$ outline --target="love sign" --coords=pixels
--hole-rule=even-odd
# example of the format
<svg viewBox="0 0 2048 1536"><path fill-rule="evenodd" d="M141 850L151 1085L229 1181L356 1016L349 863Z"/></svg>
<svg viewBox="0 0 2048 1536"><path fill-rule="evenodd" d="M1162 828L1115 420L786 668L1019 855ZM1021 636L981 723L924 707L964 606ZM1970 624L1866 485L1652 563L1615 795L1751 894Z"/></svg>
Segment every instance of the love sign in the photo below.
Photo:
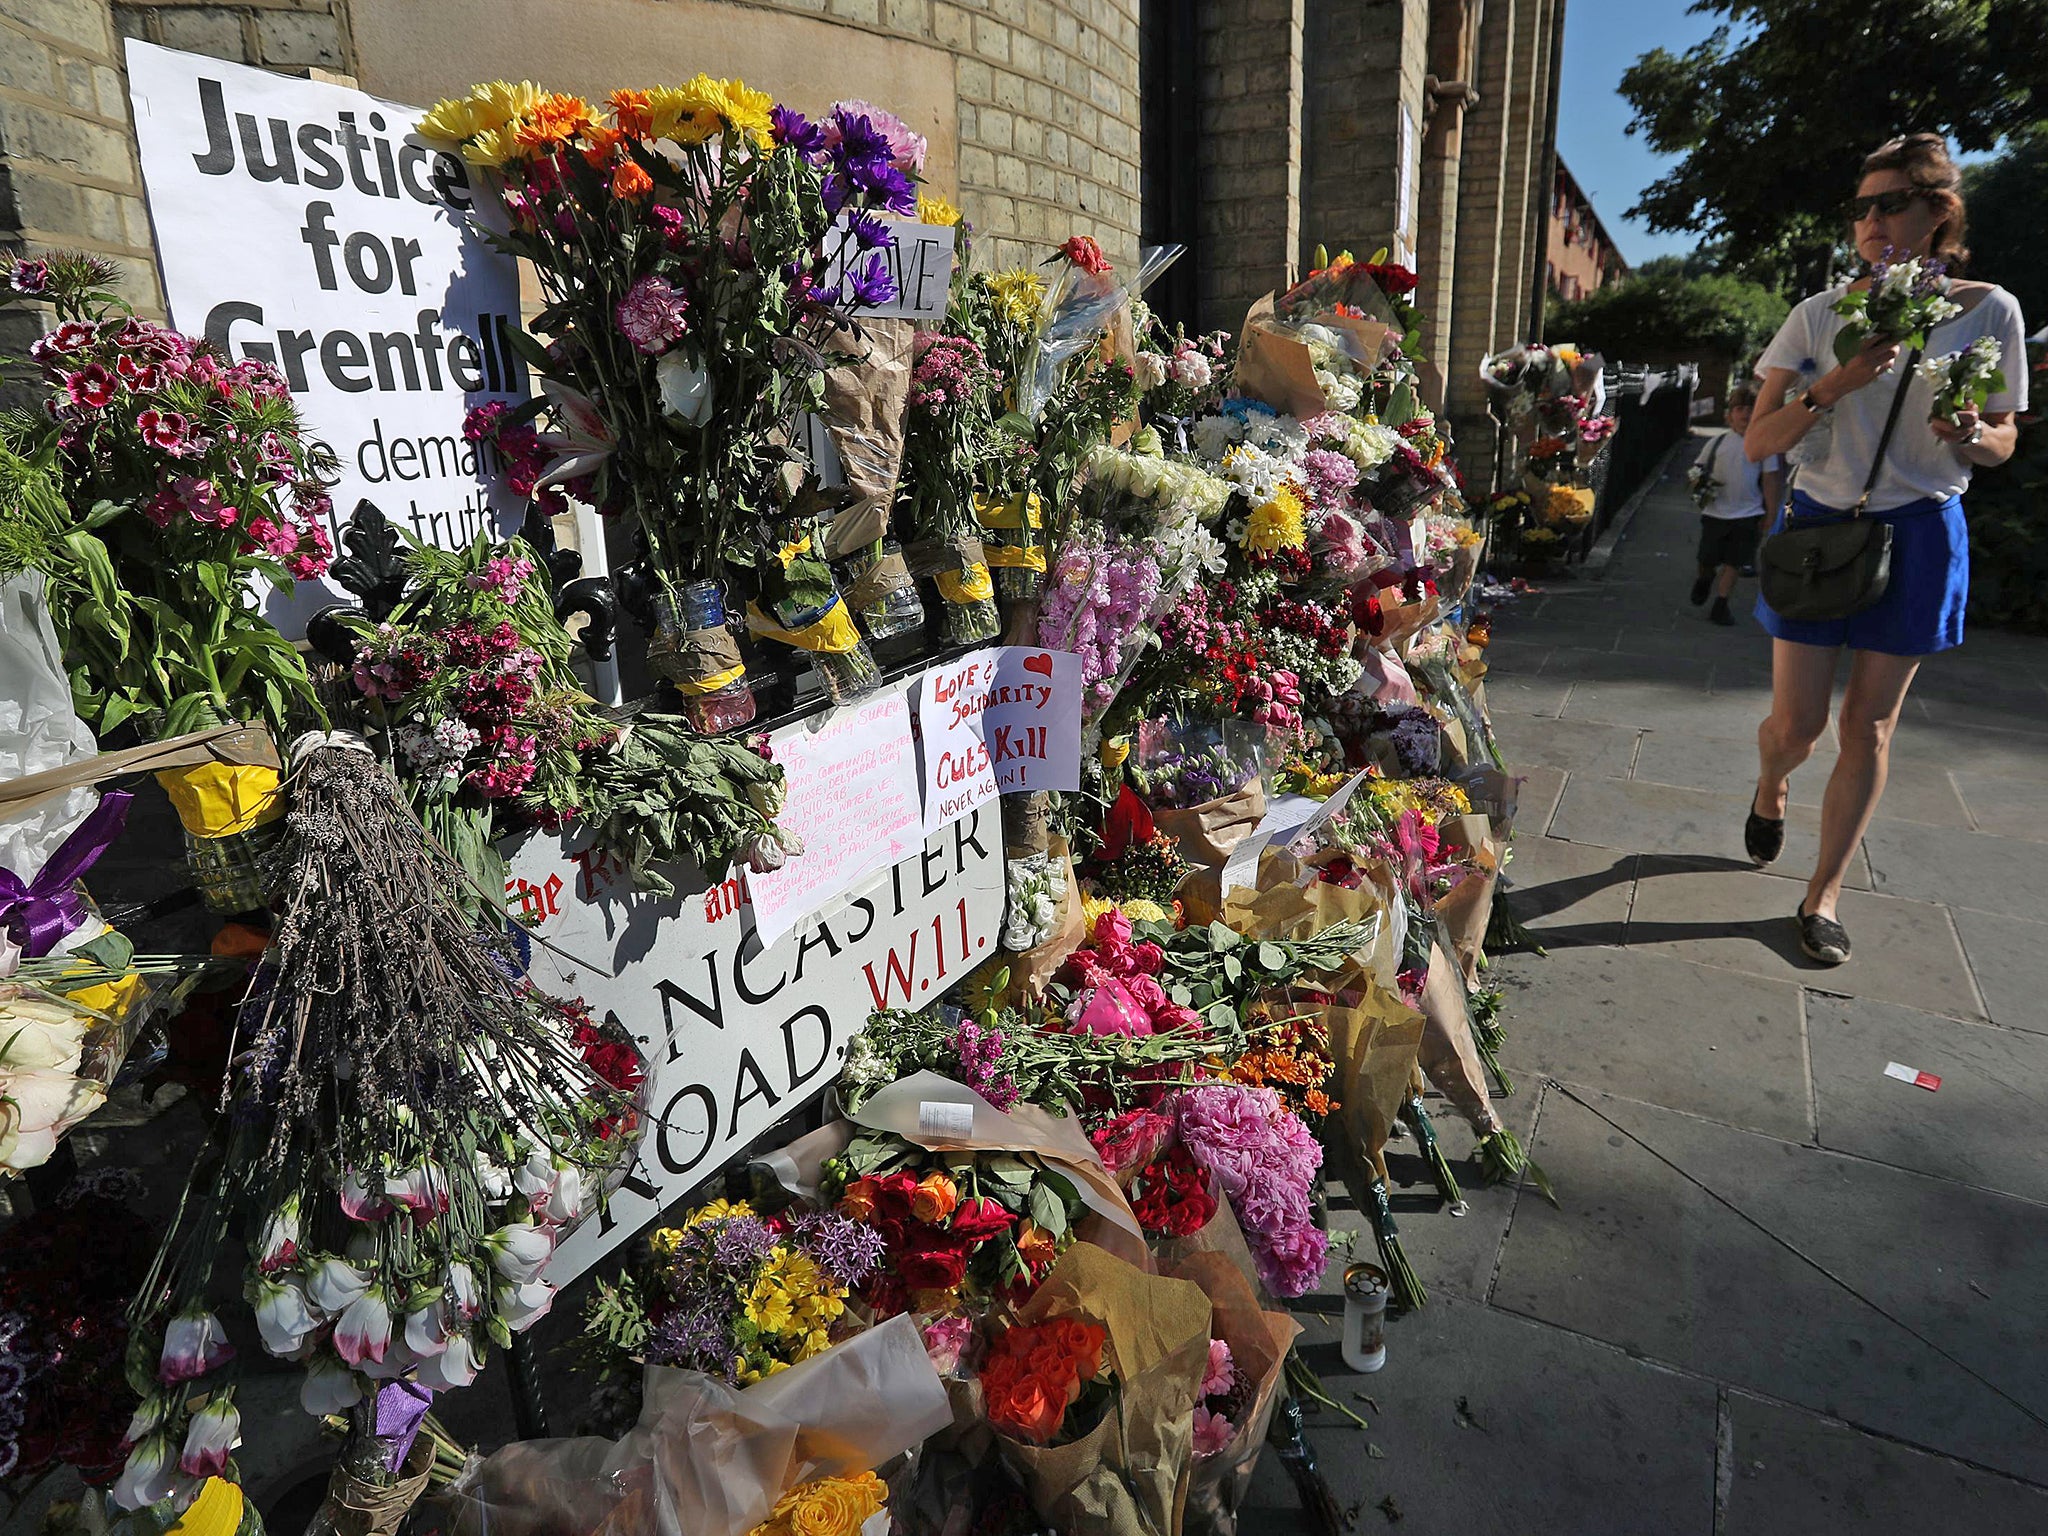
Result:
<svg viewBox="0 0 2048 1536"><path fill-rule="evenodd" d="M925 832L936 831L1000 794L1079 788L1081 686L1079 658L1071 653L1031 647L994 647L972 653L926 671L917 694L916 709L921 748Z"/></svg>

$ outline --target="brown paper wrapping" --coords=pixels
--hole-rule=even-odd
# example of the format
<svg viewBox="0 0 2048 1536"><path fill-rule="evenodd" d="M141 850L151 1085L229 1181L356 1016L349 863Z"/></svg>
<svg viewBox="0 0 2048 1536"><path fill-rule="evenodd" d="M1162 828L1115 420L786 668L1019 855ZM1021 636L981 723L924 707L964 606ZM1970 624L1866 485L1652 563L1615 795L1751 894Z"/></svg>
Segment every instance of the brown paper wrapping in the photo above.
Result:
<svg viewBox="0 0 2048 1536"><path fill-rule="evenodd" d="M824 408L820 415L839 455L850 499L831 521L826 538L827 558L840 559L885 535L900 473L915 327L908 319L870 319L861 321L858 332L842 327L825 346L858 355L858 359L827 370L823 376Z"/></svg>
<svg viewBox="0 0 2048 1536"><path fill-rule="evenodd" d="M91 784L132 774L217 763L282 769L282 763L273 740L262 726L228 724L121 751L106 753L0 783L0 806L32 801L83 784Z"/></svg>
<svg viewBox="0 0 2048 1536"><path fill-rule="evenodd" d="M898 590L914 582L903 555L896 552L884 554L868 566L844 595L848 605L857 612L863 612L880 606L884 600Z"/></svg>
<svg viewBox="0 0 2048 1536"><path fill-rule="evenodd" d="M1280 411L1305 419L1328 409L1328 403L1315 377L1313 361L1307 344L1287 334L1274 315L1274 295L1269 293L1253 304L1241 331L1233 384L1242 393L1261 400ZM1390 328L1378 321L1335 314L1317 317L1316 323L1352 337L1366 361L1367 370L1377 358Z"/></svg>
<svg viewBox="0 0 2048 1536"><path fill-rule="evenodd" d="M1478 812L1445 820L1438 831L1444 848L1468 850L1475 867L1447 893L1436 901L1434 910L1441 942L1462 973L1468 989L1476 974L1496 888L1499 865L1499 847L1490 818Z"/></svg>
<svg viewBox="0 0 2048 1536"><path fill-rule="evenodd" d="M394 1536L414 1505L426 1491L433 1452L432 1442L422 1435L409 1451L402 1474L389 1485L376 1485L353 1476L340 1464L332 1471L325 1499L308 1526L308 1536Z"/></svg>
<svg viewBox="0 0 2048 1536"><path fill-rule="evenodd" d="M1059 856L1066 861L1066 892L1061 904L1059 919L1052 936L1032 949L1009 957L1010 987L1016 994L1035 1000L1042 998L1047 986L1072 953L1084 943L1088 936L1080 882L1070 857L1066 854L1064 839L1048 839L1061 844Z"/></svg>
<svg viewBox="0 0 2048 1536"><path fill-rule="evenodd" d="M1145 1253L1142 1230L1120 1187L1074 1116L1056 1116L1034 1105L1021 1104L1005 1114L963 1085L932 1071L919 1071L881 1089L846 1120L835 1121L757 1159L792 1194L816 1202L825 1163L845 1150L857 1127L888 1132L931 1151L1002 1152L1039 1156L1073 1181L1092 1217L1077 1230L1084 1239L1142 1265ZM929 1134L920 1128L921 1106L925 1101L971 1105L974 1129L965 1137Z"/></svg>
<svg viewBox="0 0 2048 1536"><path fill-rule="evenodd" d="M1381 633L1373 639L1381 647L1405 655L1406 646L1424 627L1435 622L1441 616L1442 606L1438 594L1426 593L1419 602L1382 602L1383 625Z"/></svg>
<svg viewBox="0 0 2048 1536"><path fill-rule="evenodd" d="M1057 856L1065 856L1068 850L1066 839L1053 837L1049 828L1049 796L1046 791L1001 795L1000 802L1006 856L1015 857L1054 852L1057 843Z"/></svg>
<svg viewBox="0 0 2048 1536"><path fill-rule="evenodd" d="M1427 1078L1465 1117L1477 1136L1484 1136L1500 1128L1501 1123L1490 1105L1483 1069L1472 1037L1467 1007L1467 987L1463 973L1440 944L1433 944L1421 1007L1426 1024L1417 1058Z"/></svg>
<svg viewBox="0 0 2048 1536"><path fill-rule="evenodd" d="M1213 1309L1206 1294L1193 1282L1151 1275L1085 1242L1069 1250L1022 1309L1019 1321L1028 1325L1071 1314L1096 1322L1109 1333L1105 1356L1121 1383L1117 1402L1092 1431L1069 1445L1040 1447L997 1435L1001 1454L1022 1479L1039 1515L1065 1536L1173 1536L1181 1530L1193 1462L1192 1413L1206 1365Z"/></svg>
<svg viewBox="0 0 2048 1536"><path fill-rule="evenodd" d="M1192 924L1206 923L1221 915L1223 899L1220 876L1232 850L1258 827L1266 812L1263 786L1255 780L1233 794L1192 807L1155 812L1155 827L1177 839L1179 853L1193 868L1176 895L1182 900L1187 921Z"/></svg>
<svg viewBox="0 0 2048 1536"><path fill-rule="evenodd" d="M1370 946L1354 958L1353 967L1391 989L1400 962L1394 925L1388 918L1394 889L1392 872L1379 862L1361 857L1353 862L1366 881L1354 890L1319 878L1299 883L1303 867L1285 849L1269 848L1261 854L1257 890L1236 887L1227 895L1219 918L1230 928L1251 938L1301 939L1343 921L1375 922ZM1330 978L1317 978L1315 984L1325 990L1339 990L1343 971Z"/></svg>
<svg viewBox="0 0 2048 1536"><path fill-rule="evenodd" d="M686 631L681 636L674 659L672 681L700 684L745 665L738 641L729 629L722 626Z"/></svg>
<svg viewBox="0 0 2048 1536"><path fill-rule="evenodd" d="M1195 1283L1209 1297L1212 1309L1211 1336L1228 1342L1237 1372L1256 1384L1248 1404L1235 1422L1235 1433L1223 1450L1194 1461L1183 1529L1191 1536L1236 1536L1238 1513L1264 1445L1288 1353L1302 1326L1286 1311L1265 1310L1255 1289L1225 1254L1200 1251L1169 1271L1173 1277Z"/></svg>
<svg viewBox="0 0 2048 1536"><path fill-rule="evenodd" d="M1362 986L1346 989L1338 1000L1322 1011L1336 1073L1337 1119L1343 1142L1358 1156L1376 1162L1400 1107L1426 1031L1426 1015L1403 1004L1397 993L1366 977Z"/></svg>

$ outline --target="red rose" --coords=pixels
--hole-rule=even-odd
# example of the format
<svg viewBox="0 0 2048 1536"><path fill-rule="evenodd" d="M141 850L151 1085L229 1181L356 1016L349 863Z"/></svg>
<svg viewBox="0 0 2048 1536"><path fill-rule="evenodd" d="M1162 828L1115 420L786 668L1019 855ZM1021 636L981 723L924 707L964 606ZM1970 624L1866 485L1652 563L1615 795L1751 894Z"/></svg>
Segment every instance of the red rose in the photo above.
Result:
<svg viewBox="0 0 2048 1536"><path fill-rule="evenodd" d="M977 1197L959 1203L947 1232L954 1239L970 1243L978 1243L1010 1231L1014 1220L1011 1214L995 1200L985 1197Z"/></svg>
<svg viewBox="0 0 2048 1536"><path fill-rule="evenodd" d="M1395 263L1367 264L1366 270L1384 292L1391 296L1401 296L1414 291L1418 284L1418 277L1414 271Z"/></svg>
<svg viewBox="0 0 2048 1536"><path fill-rule="evenodd" d="M964 1281L967 1259L965 1251L957 1249L933 1249L928 1251L905 1253L897 1256L896 1267L898 1278L905 1287L913 1291L954 1289Z"/></svg>

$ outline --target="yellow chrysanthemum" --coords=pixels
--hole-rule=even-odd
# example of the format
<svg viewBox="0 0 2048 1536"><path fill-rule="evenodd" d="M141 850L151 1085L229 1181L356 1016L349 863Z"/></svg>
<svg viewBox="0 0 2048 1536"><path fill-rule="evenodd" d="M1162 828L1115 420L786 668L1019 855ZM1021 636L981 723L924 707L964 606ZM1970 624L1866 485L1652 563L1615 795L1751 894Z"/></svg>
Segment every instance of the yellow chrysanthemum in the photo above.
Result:
<svg viewBox="0 0 2048 1536"><path fill-rule="evenodd" d="M509 123L484 131L462 148L463 157L470 165L482 168L493 168L521 155L525 147L520 140L518 123Z"/></svg>
<svg viewBox="0 0 2048 1536"><path fill-rule="evenodd" d="M422 137L432 142L458 146L473 137L481 128L473 100L465 97L440 100L421 118L418 129Z"/></svg>
<svg viewBox="0 0 2048 1536"><path fill-rule="evenodd" d="M1302 501L1291 487L1281 486L1271 499L1254 510L1247 522L1243 543L1247 549L1264 553L1302 547L1306 543L1305 511Z"/></svg>
<svg viewBox="0 0 2048 1536"><path fill-rule="evenodd" d="M716 110L691 83L690 87L655 87L647 92L648 137L658 140L666 139L685 146L702 144L720 130L720 123Z"/></svg>
<svg viewBox="0 0 2048 1536"><path fill-rule="evenodd" d="M672 1255L676 1252L684 1235L683 1228L665 1227L655 1231L649 1239L650 1247L654 1254L665 1257Z"/></svg>
<svg viewBox="0 0 2048 1536"><path fill-rule="evenodd" d="M937 195L920 194L918 201L918 220L923 223L938 226L956 226L962 217L961 210L946 199Z"/></svg>
<svg viewBox="0 0 2048 1536"><path fill-rule="evenodd" d="M775 104L772 94L748 87L740 80L721 81L724 99L720 114L729 129L748 135L763 149L773 143L771 113Z"/></svg>
<svg viewBox="0 0 2048 1536"><path fill-rule="evenodd" d="M684 1227L690 1227L706 1221L754 1215L751 1205L746 1202L729 1202L723 1199L716 1199L690 1213L685 1219Z"/></svg>
<svg viewBox="0 0 2048 1536"><path fill-rule="evenodd" d="M1037 324L1046 292L1044 280L1039 274L1028 269L1014 269L988 277L988 287L1004 318L1014 325L1028 327Z"/></svg>
<svg viewBox="0 0 2048 1536"><path fill-rule="evenodd" d="M1133 923L1144 921L1170 922L1172 918L1171 910L1156 902L1141 897L1115 901L1094 897L1086 897L1083 901L1084 921L1091 932L1096 921L1103 913L1114 910L1119 911Z"/></svg>
<svg viewBox="0 0 2048 1536"><path fill-rule="evenodd" d="M1451 808L1455 814L1463 815L1471 813L1470 798L1464 789L1455 784L1445 783L1438 792L1443 802Z"/></svg>

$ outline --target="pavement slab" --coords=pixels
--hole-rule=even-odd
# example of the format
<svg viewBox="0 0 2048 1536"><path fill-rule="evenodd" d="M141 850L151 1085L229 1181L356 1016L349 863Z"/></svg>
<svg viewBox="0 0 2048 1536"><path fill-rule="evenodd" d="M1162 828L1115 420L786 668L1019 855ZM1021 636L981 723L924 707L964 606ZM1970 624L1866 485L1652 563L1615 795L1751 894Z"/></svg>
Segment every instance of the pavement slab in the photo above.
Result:
<svg viewBox="0 0 2048 1536"><path fill-rule="evenodd" d="M1389 1361L1382 1371L1361 1377L1344 1369L1332 1326L1318 1326L1302 1336L1303 1355L1334 1398L1366 1417L1372 1428L1361 1433L1325 1411L1310 1418L1308 1435L1341 1506L1358 1510L1353 1530L1505 1536L1571 1532L1573 1536L1639 1536L1648 1531L1710 1535L1713 1520L1715 1395L1712 1383L1665 1370L1588 1340L1449 1297L1389 1327ZM1245 1534L1300 1528L1301 1517L1276 1457L1267 1456L1240 1519Z"/></svg>
<svg viewBox="0 0 2048 1536"><path fill-rule="evenodd" d="M1966 955L1990 1017L2001 1025L2048 1034L2048 924L2006 915L1956 908L1952 912Z"/></svg>
<svg viewBox="0 0 2048 1536"><path fill-rule="evenodd" d="M1720 794L1691 788L1574 774L1568 782L1550 826L1550 834L1572 841L1651 854L1705 857L1753 868L1744 848L1743 829L1751 798L1742 793ZM1795 804L1788 808L1785 843L1780 868L1809 871L1819 855L1820 811ZM1869 889L1870 880L1859 859L1853 861L1847 883L1853 888Z"/></svg>
<svg viewBox="0 0 2048 1536"><path fill-rule="evenodd" d="M2014 1137L2013 1126L2041 1124L2048 1116L2048 1038L1989 1025L1971 1024L1885 1003L1810 993L1806 1013L1820 1145L1901 1167L2048 1204L2048 1141L2032 1136ZM1933 1092L1884 1074L1892 1062L1937 1075L1941 1084ZM2034 1218L2048 1225L2048 1208Z"/></svg>
<svg viewBox="0 0 2048 1536"><path fill-rule="evenodd" d="M1728 862L1644 857L1640 864L1627 938L1629 947L1846 994L1899 1003L1958 1018L1983 1017L1949 911L1939 905L1847 890L1838 910L1853 939L1852 959L1838 967L1819 966L1801 954L1794 915L1804 895L1803 883Z"/></svg>
<svg viewBox="0 0 2048 1536"><path fill-rule="evenodd" d="M1515 776L1522 780L1518 795L1514 831L1518 837L1539 838L1543 836L1554 813L1568 778L1566 770L1542 766L1524 767L1510 754L1507 761L1515 764Z"/></svg>
<svg viewBox="0 0 2048 1536"><path fill-rule="evenodd" d="M1606 777L1627 778L1635 758L1637 742L1642 733L1631 727L1571 719L1552 719L1526 715L1495 726L1503 754L1518 772L1540 766Z"/></svg>
<svg viewBox="0 0 2048 1536"><path fill-rule="evenodd" d="M1986 911L2023 915L2048 912L2048 862L2038 844L2012 837L1923 826L1903 821L1876 820L1866 835L1865 846L1873 870L1875 890L1889 894Z"/></svg>
<svg viewBox="0 0 2048 1536"><path fill-rule="evenodd" d="M1816 1414L1735 1392L1728 1399L1730 1476L1716 1536L1895 1536L1898 1532L1927 1528L2006 1536L2048 1531L2048 1491L1871 1435Z"/></svg>
<svg viewBox="0 0 2048 1536"><path fill-rule="evenodd" d="M1954 774L1954 783L1976 829L1981 833L2037 843L2048 842L2048 785L1973 773ZM1888 810L1892 787L1888 783L1886 797Z"/></svg>
<svg viewBox="0 0 2048 1536"><path fill-rule="evenodd" d="M1637 855L1551 837L1522 835L1515 837L1506 873L1509 884L1495 899L1506 899L1514 917L1541 937L1543 944L1616 944L1622 942L1629 913Z"/></svg>
<svg viewBox="0 0 2048 1536"><path fill-rule="evenodd" d="M1574 687L1562 713L1565 717L1654 730L1669 730L1753 743L1763 713L1751 696L1712 693L1702 681L1696 686L1684 677L1672 684L1644 677L1634 679L1581 682Z"/></svg>
<svg viewBox="0 0 2048 1536"><path fill-rule="evenodd" d="M1739 797L1745 790L1753 792L1758 774L1757 750L1753 740L1737 741L1675 731L1646 731L1637 750L1632 778ZM1972 816L1946 770L1931 763L1893 763L1880 809L1881 817L1969 829ZM1790 779L1792 805L1818 810L1837 757L1833 745L1823 743ZM1992 782L2048 796L2048 789L2000 779Z"/></svg>
<svg viewBox="0 0 2048 1536"><path fill-rule="evenodd" d="M1800 988L1794 983L1734 975L1652 953L1603 947L1553 950L1548 957L1518 956L1501 973L1509 1035L1505 1059L1600 1092L1649 1101L1798 1142L1812 1139Z"/></svg>
<svg viewBox="0 0 2048 1536"><path fill-rule="evenodd" d="M1485 681L1486 705L1497 726L1504 716L1521 715L1558 716L1573 686L1569 678L1501 671L1489 673Z"/></svg>
<svg viewBox="0 0 2048 1536"><path fill-rule="evenodd" d="M1564 1196L1564 1210L1524 1200L1508 1233L1493 1305L1617 1345L1627 1352L1834 1416L1863 1428L2037 1481L2048 1480L2048 1438L2031 1397L2048 1392L2038 1364L2048 1346L2025 1309L1974 1297L1963 1273L2003 1274L2009 1291L2048 1242L2043 1223L2027 1223L2015 1202L1625 1100L1587 1095L1585 1103L1553 1094L1531 1150ZM1951 1316L1957 1292L1977 1302L1967 1321ZM1895 1262L1908 1233L1916 1263ZM1984 1263L1985 1246L2008 1244L1995 1263Z"/></svg>

